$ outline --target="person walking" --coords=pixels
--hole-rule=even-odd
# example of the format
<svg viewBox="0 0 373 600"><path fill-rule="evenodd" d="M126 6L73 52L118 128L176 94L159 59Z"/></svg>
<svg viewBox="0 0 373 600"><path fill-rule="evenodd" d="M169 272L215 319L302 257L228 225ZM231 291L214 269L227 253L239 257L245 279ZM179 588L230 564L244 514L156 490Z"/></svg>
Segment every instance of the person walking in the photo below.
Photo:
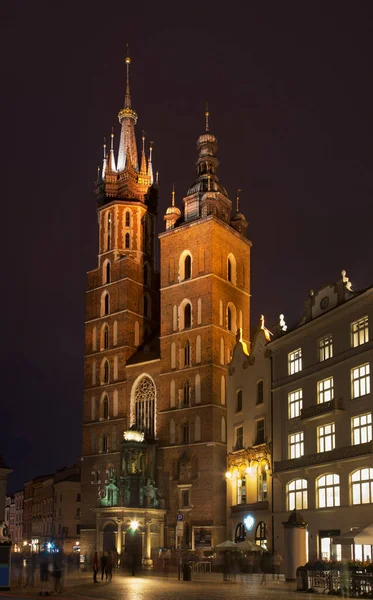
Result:
<svg viewBox="0 0 373 600"><path fill-rule="evenodd" d="M45 595L50 596L49 583L49 556L48 551L44 550L39 554L40 558L40 583L41 587L40 590L40 595Z"/></svg>
<svg viewBox="0 0 373 600"><path fill-rule="evenodd" d="M106 570L106 561L107 561L105 553L102 553L101 557L100 558L101 576L101 581L103 581L105 572Z"/></svg>
<svg viewBox="0 0 373 600"><path fill-rule="evenodd" d="M267 576L267 556L265 552L263 552L260 561L260 569L262 574L261 585L266 585L267 581L266 574Z"/></svg>
<svg viewBox="0 0 373 600"><path fill-rule="evenodd" d="M98 583L97 576L97 575L99 568L99 563L98 554L96 551L94 554L92 566L93 570L93 579L94 583Z"/></svg>
<svg viewBox="0 0 373 600"><path fill-rule="evenodd" d="M62 594L62 582L63 562L63 558L61 552L55 552L53 556L53 564L52 562L53 569L52 574L53 572L54 584L54 594L58 595Z"/></svg>
<svg viewBox="0 0 373 600"><path fill-rule="evenodd" d="M112 577L113 563L112 554L110 550L107 555L106 562L105 572L106 574L106 581L109 583L111 583Z"/></svg>
<svg viewBox="0 0 373 600"><path fill-rule="evenodd" d="M280 570L282 559L282 558L278 551L276 551L273 557L273 570L277 583L280 583Z"/></svg>

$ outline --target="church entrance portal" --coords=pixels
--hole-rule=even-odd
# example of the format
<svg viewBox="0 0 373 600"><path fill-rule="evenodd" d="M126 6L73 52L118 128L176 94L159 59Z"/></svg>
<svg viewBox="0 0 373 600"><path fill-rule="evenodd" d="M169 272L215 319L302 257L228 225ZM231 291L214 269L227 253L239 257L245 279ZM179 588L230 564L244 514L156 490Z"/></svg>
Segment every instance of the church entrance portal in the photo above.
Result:
<svg viewBox="0 0 373 600"><path fill-rule="evenodd" d="M117 526L111 523L105 526L103 534L103 551L106 552L111 551L115 551L116 549L116 540Z"/></svg>

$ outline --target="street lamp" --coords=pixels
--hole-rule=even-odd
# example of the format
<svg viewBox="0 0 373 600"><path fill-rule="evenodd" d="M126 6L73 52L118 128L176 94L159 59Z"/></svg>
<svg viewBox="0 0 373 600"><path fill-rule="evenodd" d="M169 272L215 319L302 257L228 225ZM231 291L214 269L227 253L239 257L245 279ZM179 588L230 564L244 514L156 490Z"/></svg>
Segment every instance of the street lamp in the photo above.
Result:
<svg viewBox="0 0 373 600"><path fill-rule="evenodd" d="M131 521L130 526L132 533L133 538L132 541L132 576L135 576L135 533L139 526L139 522L135 519Z"/></svg>

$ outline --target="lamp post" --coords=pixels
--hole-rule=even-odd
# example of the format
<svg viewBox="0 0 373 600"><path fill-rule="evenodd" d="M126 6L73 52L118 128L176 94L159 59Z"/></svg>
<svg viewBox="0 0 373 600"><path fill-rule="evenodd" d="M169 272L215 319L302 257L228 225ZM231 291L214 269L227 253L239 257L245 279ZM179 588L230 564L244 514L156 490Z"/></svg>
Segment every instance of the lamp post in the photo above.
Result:
<svg viewBox="0 0 373 600"><path fill-rule="evenodd" d="M135 576L135 535L137 528L138 530L139 522L135 519L131 521L130 527L132 531L133 540L132 541L132 576Z"/></svg>

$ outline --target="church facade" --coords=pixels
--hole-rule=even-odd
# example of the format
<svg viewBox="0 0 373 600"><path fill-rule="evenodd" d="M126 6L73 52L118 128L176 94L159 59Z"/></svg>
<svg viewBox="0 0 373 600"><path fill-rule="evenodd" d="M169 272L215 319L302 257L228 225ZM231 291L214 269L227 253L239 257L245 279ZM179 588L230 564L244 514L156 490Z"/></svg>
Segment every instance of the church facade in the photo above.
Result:
<svg viewBox="0 0 373 600"><path fill-rule="evenodd" d="M175 193L164 217L165 230L158 234L160 245L160 273L155 267L156 222L159 188L153 173L152 148L146 153L144 136L139 159L135 135L137 115L132 107L129 80L130 58L126 57L127 81L124 107L119 113L121 132L117 158L112 133L110 150L104 149L103 168L97 179L99 246L97 268L88 273L86 299L84 418L83 429L81 549L84 553L114 549L120 554L138 549L144 564L150 564L158 548L208 549L223 541L226 534L225 472L226 468L226 377L238 328L247 344L250 337L250 242L246 237L247 222L238 209L232 211L232 203L217 176L217 140L209 129L209 115L207 111L205 129L197 142L197 176L183 200L182 210L175 205Z"/></svg>

